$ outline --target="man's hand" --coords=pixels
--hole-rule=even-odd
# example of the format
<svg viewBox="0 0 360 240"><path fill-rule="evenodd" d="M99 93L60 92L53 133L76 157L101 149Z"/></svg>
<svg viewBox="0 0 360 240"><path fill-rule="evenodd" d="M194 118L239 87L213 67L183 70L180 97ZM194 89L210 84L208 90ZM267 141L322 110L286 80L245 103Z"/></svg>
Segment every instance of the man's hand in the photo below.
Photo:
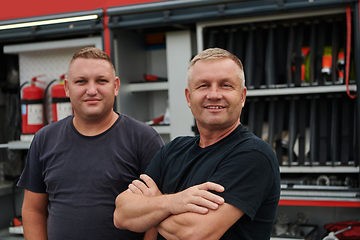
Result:
<svg viewBox="0 0 360 240"><path fill-rule="evenodd" d="M172 195L171 206L170 204L171 209L170 210L172 214L178 214L186 212L190 212L202 214L206 214L209 210L216 210L220 205L224 203L224 199L208 191L212 190L223 193L224 189L221 185L210 182L207 182L202 184L191 187L181 192ZM138 180L134 180L129 186L128 191L133 193L140 194L150 197L158 196L162 195L156 184L152 179L152 178L145 174L142 174L140 177L144 182Z"/></svg>
<svg viewBox="0 0 360 240"><path fill-rule="evenodd" d="M145 174L141 174L140 177L144 182L138 181L140 180L135 180L129 185L128 190L130 192L138 194L142 194L149 197L159 196L163 194L161 192L158 188L155 182L154 182L152 178Z"/></svg>
<svg viewBox="0 0 360 240"><path fill-rule="evenodd" d="M208 213L209 209L214 210L224 203L224 199L216 194L209 192L209 190L213 190L217 192L223 192L224 188L220 185L215 183L207 182L202 184L194 186L172 195L171 206L170 212L174 215L189 212L204 214Z"/></svg>

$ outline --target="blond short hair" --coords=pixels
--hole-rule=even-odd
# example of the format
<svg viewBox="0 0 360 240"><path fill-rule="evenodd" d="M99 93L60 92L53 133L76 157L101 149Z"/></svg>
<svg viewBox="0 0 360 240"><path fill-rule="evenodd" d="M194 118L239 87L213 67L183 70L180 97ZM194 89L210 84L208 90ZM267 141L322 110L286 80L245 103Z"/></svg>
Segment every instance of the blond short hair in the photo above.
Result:
<svg viewBox="0 0 360 240"><path fill-rule="evenodd" d="M243 65L239 58L237 57L233 54L223 49L219 48L209 48L196 55L191 61L188 66L187 77L187 86L189 87L190 82L192 77L192 73L191 71L196 62L202 60L211 60L230 59L236 63L239 67L239 71L238 74L239 78L242 82L242 87L246 86L245 85L245 78L244 74Z"/></svg>

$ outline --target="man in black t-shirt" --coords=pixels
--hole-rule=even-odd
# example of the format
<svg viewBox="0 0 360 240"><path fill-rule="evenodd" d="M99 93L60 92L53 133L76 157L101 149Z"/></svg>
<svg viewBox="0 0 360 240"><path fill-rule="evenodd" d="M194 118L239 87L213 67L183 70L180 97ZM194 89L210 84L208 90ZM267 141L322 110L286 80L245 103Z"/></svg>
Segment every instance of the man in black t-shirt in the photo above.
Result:
<svg viewBox="0 0 360 240"><path fill-rule="evenodd" d="M280 175L277 159L272 149L267 143L248 131L240 124L240 115L246 99L246 89L242 63L236 56L222 49L216 48L206 50L194 57L189 65L187 84L185 91L186 100L195 118L200 135L193 137L179 137L167 144L157 153L144 174L140 176L142 181L136 180L129 186L128 190L119 195L116 200L116 209L114 213L114 223L116 227L140 232L151 229L159 233L158 239L222 239L263 240L270 238L280 194Z"/></svg>

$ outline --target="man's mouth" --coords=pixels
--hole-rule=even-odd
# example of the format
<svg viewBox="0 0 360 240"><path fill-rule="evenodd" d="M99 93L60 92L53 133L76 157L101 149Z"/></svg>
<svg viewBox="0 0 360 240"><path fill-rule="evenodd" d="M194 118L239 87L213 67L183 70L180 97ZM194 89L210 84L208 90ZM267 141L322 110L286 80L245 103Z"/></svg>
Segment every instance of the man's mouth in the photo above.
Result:
<svg viewBox="0 0 360 240"><path fill-rule="evenodd" d="M204 108L211 109L222 109L225 107L217 106L209 106Z"/></svg>
<svg viewBox="0 0 360 240"><path fill-rule="evenodd" d="M83 100L88 101L97 101L100 99L98 98L92 97L88 97Z"/></svg>
<svg viewBox="0 0 360 240"><path fill-rule="evenodd" d="M100 101L98 98L88 98L84 100L84 102L89 103L96 103Z"/></svg>

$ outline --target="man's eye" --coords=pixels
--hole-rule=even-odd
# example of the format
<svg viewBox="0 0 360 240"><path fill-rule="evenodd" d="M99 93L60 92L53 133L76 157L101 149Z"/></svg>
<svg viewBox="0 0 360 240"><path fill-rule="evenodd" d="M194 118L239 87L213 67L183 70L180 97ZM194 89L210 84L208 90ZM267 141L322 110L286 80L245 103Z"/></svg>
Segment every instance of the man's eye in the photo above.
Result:
<svg viewBox="0 0 360 240"><path fill-rule="evenodd" d="M74 83L79 84L85 83L84 82L84 80L78 80Z"/></svg>

